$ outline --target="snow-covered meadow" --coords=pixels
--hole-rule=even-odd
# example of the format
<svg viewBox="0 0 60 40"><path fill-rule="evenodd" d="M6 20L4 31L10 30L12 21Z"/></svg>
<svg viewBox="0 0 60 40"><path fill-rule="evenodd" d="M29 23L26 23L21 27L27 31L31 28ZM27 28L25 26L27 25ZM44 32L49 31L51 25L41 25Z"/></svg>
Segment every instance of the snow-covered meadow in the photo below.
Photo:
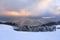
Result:
<svg viewBox="0 0 60 40"><path fill-rule="evenodd" d="M25 32L19 31L21 32L15 31L14 31L12 26L1 24L0 25L0 40L60 40L60 30L59 30L52 32ZM58 26L59 28L59 25Z"/></svg>

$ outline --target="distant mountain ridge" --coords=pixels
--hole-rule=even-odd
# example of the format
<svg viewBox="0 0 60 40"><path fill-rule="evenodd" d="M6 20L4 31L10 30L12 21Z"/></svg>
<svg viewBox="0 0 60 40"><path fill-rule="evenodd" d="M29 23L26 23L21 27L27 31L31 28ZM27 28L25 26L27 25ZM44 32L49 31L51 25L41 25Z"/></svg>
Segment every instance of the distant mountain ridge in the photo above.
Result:
<svg viewBox="0 0 60 40"><path fill-rule="evenodd" d="M16 24L18 23L10 22L1 21L0 24L4 24L13 26L13 29L17 31L28 31L33 32L31 31L35 32L36 30L36 32L41 31L41 32L49 30L47 31L51 31L56 30L56 26L54 25L60 25L60 21L56 22L50 22L45 24L37 25L21 25L23 26ZM49 28L51 28L52 26L52 29L48 29ZM42 30L42 28L43 28L43 29ZM47 28L47 29L46 29L46 28Z"/></svg>
<svg viewBox="0 0 60 40"><path fill-rule="evenodd" d="M48 29L50 26L50 28L53 27L52 30L49 31L52 31L54 27L54 31L56 28L55 24L56 25L60 25L60 16L59 16L52 18L42 18L42 16L40 17L41 16L33 17L24 17L16 16L18 17L12 16L0 16L0 24L4 24L13 26L13 29L17 31L47 31L45 30ZM42 29L43 29L44 30L42 30Z"/></svg>

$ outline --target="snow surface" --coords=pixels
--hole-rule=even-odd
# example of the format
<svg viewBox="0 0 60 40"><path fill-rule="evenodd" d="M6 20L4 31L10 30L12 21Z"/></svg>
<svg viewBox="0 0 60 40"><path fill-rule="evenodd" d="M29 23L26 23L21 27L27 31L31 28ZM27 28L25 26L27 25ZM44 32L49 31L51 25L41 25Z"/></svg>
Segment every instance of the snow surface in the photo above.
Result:
<svg viewBox="0 0 60 40"><path fill-rule="evenodd" d="M60 30L59 30L52 32L23 32L19 31L21 32L15 31L14 31L12 26L1 24L0 25L0 40L60 40ZM56 26L59 27L59 26L60 25Z"/></svg>

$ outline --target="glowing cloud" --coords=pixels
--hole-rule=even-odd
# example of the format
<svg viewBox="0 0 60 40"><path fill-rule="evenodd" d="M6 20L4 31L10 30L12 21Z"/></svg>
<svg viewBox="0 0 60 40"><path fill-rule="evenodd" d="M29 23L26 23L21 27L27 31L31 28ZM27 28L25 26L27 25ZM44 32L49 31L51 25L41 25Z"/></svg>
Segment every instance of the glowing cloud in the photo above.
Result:
<svg viewBox="0 0 60 40"><path fill-rule="evenodd" d="M24 9L19 12L13 11L8 11L0 12L3 14L0 14L0 15L11 16L30 16L31 14L32 13L27 10Z"/></svg>

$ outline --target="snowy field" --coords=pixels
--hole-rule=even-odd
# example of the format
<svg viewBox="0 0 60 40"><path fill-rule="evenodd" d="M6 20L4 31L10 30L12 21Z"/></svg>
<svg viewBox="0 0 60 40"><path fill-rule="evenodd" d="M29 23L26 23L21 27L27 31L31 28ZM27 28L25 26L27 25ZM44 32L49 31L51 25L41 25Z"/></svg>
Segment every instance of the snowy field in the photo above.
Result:
<svg viewBox="0 0 60 40"><path fill-rule="evenodd" d="M12 26L0 24L0 40L60 40L60 30L59 30L52 32L20 32L22 31L18 32L13 30ZM58 24L58 26L59 26L59 25Z"/></svg>

